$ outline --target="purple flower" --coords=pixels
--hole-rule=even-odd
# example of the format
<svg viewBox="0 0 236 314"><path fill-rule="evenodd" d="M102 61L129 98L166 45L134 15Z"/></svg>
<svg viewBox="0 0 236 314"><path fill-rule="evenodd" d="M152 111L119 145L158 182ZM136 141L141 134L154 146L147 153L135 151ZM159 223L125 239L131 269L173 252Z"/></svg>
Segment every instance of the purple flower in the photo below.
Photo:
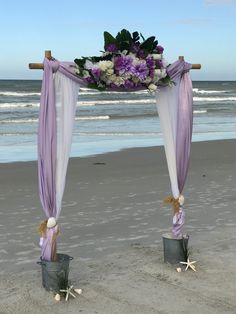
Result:
<svg viewBox="0 0 236 314"><path fill-rule="evenodd" d="M117 88L117 86L113 81L110 85L111 88Z"/></svg>
<svg viewBox="0 0 236 314"><path fill-rule="evenodd" d="M105 49L107 51L112 53L116 51L117 51L117 47L115 43L110 43L110 45L109 43Z"/></svg>
<svg viewBox="0 0 236 314"><path fill-rule="evenodd" d="M147 67L150 69L154 68L155 66L155 62L153 58L152 57L148 57L146 60Z"/></svg>
<svg viewBox="0 0 236 314"><path fill-rule="evenodd" d="M134 43L132 43L130 49L130 51L136 54L139 50L139 45Z"/></svg>
<svg viewBox="0 0 236 314"><path fill-rule="evenodd" d="M149 70L147 66L146 62L144 62L136 64L133 71L133 75L140 79L140 80L144 80L147 76L149 72Z"/></svg>
<svg viewBox="0 0 236 314"><path fill-rule="evenodd" d="M137 55L139 58L144 59L145 58L145 54L144 50L140 49L137 53Z"/></svg>
<svg viewBox="0 0 236 314"><path fill-rule="evenodd" d="M85 80L88 84L92 84L96 82L95 81L92 77L86 77Z"/></svg>
<svg viewBox="0 0 236 314"><path fill-rule="evenodd" d="M149 70L149 75L152 79L154 77L155 63L154 59L152 57L148 57L146 60L146 63Z"/></svg>
<svg viewBox="0 0 236 314"><path fill-rule="evenodd" d="M161 45L157 45L156 48L156 49L159 54L162 54L164 50L164 49Z"/></svg>
<svg viewBox="0 0 236 314"><path fill-rule="evenodd" d="M132 61L133 63L133 59L129 56L120 56L115 59L115 69L117 70L119 75L130 74L128 73L132 72L133 66Z"/></svg>
<svg viewBox="0 0 236 314"><path fill-rule="evenodd" d="M125 80L124 86L126 89L130 89L134 87L135 84L134 83L132 80Z"/></svg>
<svg viewBox="0 0 236 314"><path fill-rule="evenodd" d="M99 68L92 68L91 71L92 74L96 80L100 80L99 79L101 75L101 69Z"/></svg>

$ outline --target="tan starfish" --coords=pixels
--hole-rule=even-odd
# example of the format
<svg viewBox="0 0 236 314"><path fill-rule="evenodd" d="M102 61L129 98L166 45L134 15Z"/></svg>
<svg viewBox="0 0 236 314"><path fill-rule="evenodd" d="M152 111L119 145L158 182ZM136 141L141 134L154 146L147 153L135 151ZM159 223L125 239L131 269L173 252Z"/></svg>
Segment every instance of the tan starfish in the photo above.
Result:
<svg viewBox="0 0 236 314"><path fill-rule="evenodd" d="M194 271L196 272L196 268L195 265L192 265L196 263L196 261L191 261L191 263L188 257L187 262L181 262L179 263L187 265L185 269L185 271L189 268L190 268Z"/></svg>
<svg viewBox="0 0 236 314"><path fill-rule="evenodd" d="M68 289L61 289L60 292L66 293L65 301L68 301L70 295L74 297L75 298L77 297L70 291L73 290L73 285L69 287L66 288Z"/></svg>

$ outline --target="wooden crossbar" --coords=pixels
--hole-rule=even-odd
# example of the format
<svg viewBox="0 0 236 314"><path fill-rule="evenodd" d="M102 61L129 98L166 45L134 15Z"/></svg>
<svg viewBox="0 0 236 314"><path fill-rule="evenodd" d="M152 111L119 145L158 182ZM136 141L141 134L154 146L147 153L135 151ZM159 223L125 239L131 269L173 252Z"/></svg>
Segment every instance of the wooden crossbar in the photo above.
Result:
<svg viewBox="0 0 236 314"><path fill-rule="evenodd" d="M44 67L43 63L29 63L29 69L44 69ZM52 57L51 52L50 50L46 50L45 53L45 57L49 59L49 61ZM192 64L192 69L201 69L201 64ZM184 57L183 56L179 56L179 60L184 60Z"/></svg>

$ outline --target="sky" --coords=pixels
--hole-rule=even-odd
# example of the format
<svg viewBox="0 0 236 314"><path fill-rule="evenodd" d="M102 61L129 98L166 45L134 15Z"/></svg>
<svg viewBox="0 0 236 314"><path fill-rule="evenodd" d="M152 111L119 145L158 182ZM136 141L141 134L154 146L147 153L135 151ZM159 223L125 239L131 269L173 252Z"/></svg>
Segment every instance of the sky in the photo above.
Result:
<svg viewBox="0 0 236 314"><path fill-rule="evenodd" d="M107 31L114 35L124 27L131 32L136 31L141 32L145 37L156 36L160 44L165 48L164 55L168 62L172 63L182 54L187 62L202 64L202 70L191 70L192 80L236 80L236 0L150 0L146 1L136 0L105 0L101 1L95 0L86 1L74 0L42 0L38 1L28 0L0 0L0 79L42 79L42 70L28 70L28 62L42 62L45 50L51 50L54 57L62 61L72 61L76 58L83 56L101 55L99 51L103 50L103 32Z"/></svg>

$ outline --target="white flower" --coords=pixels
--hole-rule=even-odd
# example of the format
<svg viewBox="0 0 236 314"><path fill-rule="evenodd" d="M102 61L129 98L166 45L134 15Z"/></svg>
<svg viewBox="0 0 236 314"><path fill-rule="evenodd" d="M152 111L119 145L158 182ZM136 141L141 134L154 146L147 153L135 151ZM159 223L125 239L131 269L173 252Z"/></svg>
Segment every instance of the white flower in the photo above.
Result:
<svg viewBox="0 0 236 314"><path fill-rule="evenodd" d="M116 75L114 74L110 76L109 75L108 83L113 82L115 82L116 78Z"/></svg>
<svg viewBox="0 0 236 314"><path fill-rule="evenodd" d="M161 77L163 78L167 76L166 69L162 69L161 72Z"/></svg>
<svg viewBox="0 0 236 314"><path fill-rule="evenodd" d="M110 68L110 69L113 68L114 65L112 61L99 61L98 66L102 71L105 71Z"/></svg>
<svg viewBox="0 0 236 314"><path fill-rule="evenodd" d="M149 90L152 91L156 91L157 90L157 86L154 84L150 84L148 87Z"/></svg>
<svg viewBox="0 0 236 314"><path fill-rule="evenodd" d="M152 56L154 60L158 60L162 59L162 55L160 54L152 54Z"/></svg>
<svg viewBox="0 0 236 314"><path fill-rule="evenodd" d="M111 61L107 61L107 64L108 68L113 68L114 67L114 63Z"/></svg>
<svg viewBox="0 0 236 314"><path fill-rule="evenodd" d="M124 79L122 77L116 76L116 78L114 82L117 86L119 86L123 84L124 84Z"/></svg>
<svg viewBox="0 0 236 314"><path fill-rule="evenodd" d="M154 75L157 77L161 77L161 70L159 69L155 69L154 71Z"/></svg>
<svg viewBox="0 0 236 314"><path fill-rule="evenodd" d="M90 75L88 71L87 70L83 70L83 73L82 74L84 78L89 77L90 77Z"/></svg>
<svg viewBox="0 0 236 314"><path fill-rule="evenodd" d="M130 53L128 54L132 59L136 59L136 55L134 53Z"/></svg>
<svg viewBox="0 0 236 314"><path fill-rule="evenodd" d="M144 83L149 84L152 80L152 78L148 76L148 78L147 76L145 80Z"/></svg>
<svg viewBox="0 0 236 314"><path fill-rule="evenodd" d="M85 64L84 65L85 70L86 69L90 69L94 68L94 64L89 60L86 60Z"/></svg>
<svg viewBox="0 0 236 314"><path fill-rule="evenodd" d="M106 81L108 84L113 83L118 86L122 85L122 83L123 85L125 80L121 77L116 75L117 74L113 74L109 76L108 77Z"/></svg>
<svg viewBox="0 0 236 314"><path fill-rule="evenodd" d="M75 73L79 75L80 73L80 71L78 67L75 68Z"/></svg>
<svg viewBox="0 0 236 314"><path fill-rule="evenodd" d="M113 74L114 72L115 71L111 68L109 68L106 70L106 74L109 76Z"/></svg>
<svg viewBox="0 0 236 314"><path fill-rule="evenodd" d="M139 64L146 63L146 61L144 60L142 60L136 57L136 58L133 59L133 64Z"/></svg>

